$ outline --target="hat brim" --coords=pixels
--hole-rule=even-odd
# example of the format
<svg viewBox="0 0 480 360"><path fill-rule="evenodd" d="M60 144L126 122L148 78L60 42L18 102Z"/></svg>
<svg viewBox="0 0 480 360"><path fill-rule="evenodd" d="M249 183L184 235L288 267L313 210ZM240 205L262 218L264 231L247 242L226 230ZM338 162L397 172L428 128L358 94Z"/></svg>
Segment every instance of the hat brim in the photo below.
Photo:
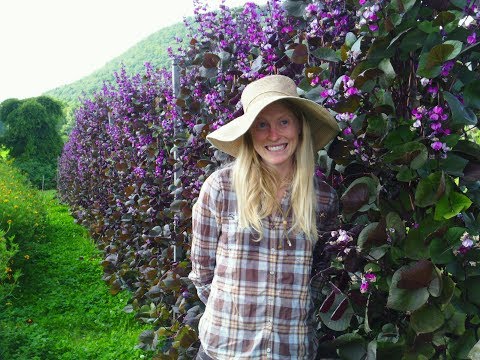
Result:
<svg viewBox="0 0 480 360"><path fill-rule="evenodd" d="M338 134L340 130L335 118L331 115L329 111L320 105L310 100L294 96L271 96L264 100L256 103L253 108L249 108L248 113L234 119L208 135L207 139L214 147L236 158L242 141L242 137L249 129L260 112L267 106L279 100L286 100L291 103L299 110L303 112L310 125L314 150L317 151L321 149L326 145Z"/></svg>

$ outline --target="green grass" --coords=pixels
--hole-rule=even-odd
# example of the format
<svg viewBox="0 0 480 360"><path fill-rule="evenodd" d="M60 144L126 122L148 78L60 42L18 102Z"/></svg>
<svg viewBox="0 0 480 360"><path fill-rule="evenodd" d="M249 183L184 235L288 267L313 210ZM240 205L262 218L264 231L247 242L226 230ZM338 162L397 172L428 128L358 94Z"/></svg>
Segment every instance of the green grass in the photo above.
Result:
<svg viewBox="0 0 480 360"><path fill-rule="evenodd" d="M47 215L46 238L30 242L21 248L21 257L24 262L23 273L19 287L5 305L0 303L0 359L11 360L22 359L37 360L130 359L147 358L146 352L135 348L140 333L148 328L135 321L132 314L124 313L123 308L127 303L129 294L123 292L113 297L102 280L101 255L84 229L79 225L75 224L66 207L57 202L54 191L48 191L40 195L46 203Z"/></svg>

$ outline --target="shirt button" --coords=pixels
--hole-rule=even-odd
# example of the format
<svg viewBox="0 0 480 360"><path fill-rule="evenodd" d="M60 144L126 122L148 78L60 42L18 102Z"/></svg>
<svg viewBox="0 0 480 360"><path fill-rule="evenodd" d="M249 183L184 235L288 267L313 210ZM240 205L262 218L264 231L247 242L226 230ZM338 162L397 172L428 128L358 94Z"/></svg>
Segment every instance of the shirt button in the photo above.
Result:
<svg viewBox="0 0 480 360"><path fill-rule="evenodd" d="M274 302L274 298L273 297L269 297L268 300L269 303L273 303Z"/></svg>
<svg viewBox="0 0 480 360"><path fill-rule="evenodd" d="M276 249L275 248L271 248L271 252L273 255L276 251Z"/></svg>
<svg viewBox="0 0 480 360"><path fill-rule="evenodd" d="M271 348L267 348L266 350L268 354L269 353L271 352Z"/></svg>
<svg viewBox="0 0 480 360"><path fill-rule="evenodd" d="M271 274L269 275L274 275L276 273L273 271L268 272Z"/></svg>

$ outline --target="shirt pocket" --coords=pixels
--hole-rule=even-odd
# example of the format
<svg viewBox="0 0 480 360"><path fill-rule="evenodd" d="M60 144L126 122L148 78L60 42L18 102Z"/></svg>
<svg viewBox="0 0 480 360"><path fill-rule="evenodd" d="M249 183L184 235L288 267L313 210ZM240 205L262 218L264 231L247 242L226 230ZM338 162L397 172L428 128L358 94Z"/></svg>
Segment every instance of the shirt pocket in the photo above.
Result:
<svg viewBox="0 0 480 360"><path fill-rule="evenodd" d="M236 245L238 222L237 216L234 214L226 214L221 217L220 221L221 227L221 232L219 240L220 245L222 245L225 250L229 250Z"/></svg>

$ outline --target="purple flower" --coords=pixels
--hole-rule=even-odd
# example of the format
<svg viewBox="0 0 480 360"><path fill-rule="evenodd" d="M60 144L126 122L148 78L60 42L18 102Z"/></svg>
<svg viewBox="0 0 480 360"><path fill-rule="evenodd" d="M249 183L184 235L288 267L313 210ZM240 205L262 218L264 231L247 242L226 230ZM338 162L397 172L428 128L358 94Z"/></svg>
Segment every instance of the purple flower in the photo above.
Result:
<svg viewBox="0 0 480 360"><path fill-rule="evenodd" d="M359 90L358 89L354 87L351 87L346 90L345 97L347 97L358 94L359 92Z"/></svg>
<svg viewBox="0 0 480 360"><path fill-rule="evenodd" d="M360 288L360 292L362 293L366 293L368 291L369 287L369 282L365 280L362 280L362 282Z"/></svg>
<svg viewBox="0 0 480 360"><path fill-rule="evenodd" d="M434 85L432 85L428 87L427 91L430 93L434 96L438 93L438 86Z"/></svg>
<svg viewBox="0 0 480 360"><path fill-rule="evenodd" d="M320 81L320 77L317 75L315 75L312 79L310 83L312 87L313 86L316 86Z"/></svg>
<svg viewBox="0 0 480 360"><path fill-rule="evenodd" d="M319 9L317 4L310 4L305 8L306 14L309 17L317 13Z"/></svg>
<svg viewBox="0 0 480 360"><path fill-rule="evenodd" d="M453 61L449 61L443 64L441 70L441 75L444 76L448 76L450 72L454 65L454 61L452 60Z"/></svg>
<svg viewBox="0 0 480 360"><path fill-rule="evenodd" d="M415 119L420 119L422 118L425 111L425 108L423 107L417 107L419 108L414 108L412 111L412 115L413 115Z"/></svg>
<svg viewBox="0 0 480 360"><path fill-rule="evenodd" d="M366 273L364 276L366 281L367 280L369 282L375 282L376 280L376 275L372 273Z"/></svg>
<svg viewBox="0 0 480 360"><path fill-rule="evenodd" d="M468 238L465 238L462 242L462 246L466 247L467 248L471 248L473 245L474 244L472 239Z"/></svg>
<svg viewBox="0 0 480 360"><path fill-rule="evenodd" d="M144 178L145 176L145 172L146 174L145 170L140 167L135 167L133 171L134 175L140 178Z"/></svg>
<svg viewBox="0 0 480 360"><path fill-rule="evenodd" d="M472 34L467 37L467 43L471 45L475 43L476 41L476 34L474 31Z"/></svg>
<svg viewBox="0 0 480 360"><path fill-rule="evenodd" d="M435 131L439 131L442 127L441 123L436 122L438 123L433 123L430 125L431 129Z"/></svg>
<svg viewBox="0 0 480 360"><path fill-rule="evenodd" d="M436 151L442 150L443 145L444 145L443 143L439 141L436 141L431 144L431 147Z"/></svg>

